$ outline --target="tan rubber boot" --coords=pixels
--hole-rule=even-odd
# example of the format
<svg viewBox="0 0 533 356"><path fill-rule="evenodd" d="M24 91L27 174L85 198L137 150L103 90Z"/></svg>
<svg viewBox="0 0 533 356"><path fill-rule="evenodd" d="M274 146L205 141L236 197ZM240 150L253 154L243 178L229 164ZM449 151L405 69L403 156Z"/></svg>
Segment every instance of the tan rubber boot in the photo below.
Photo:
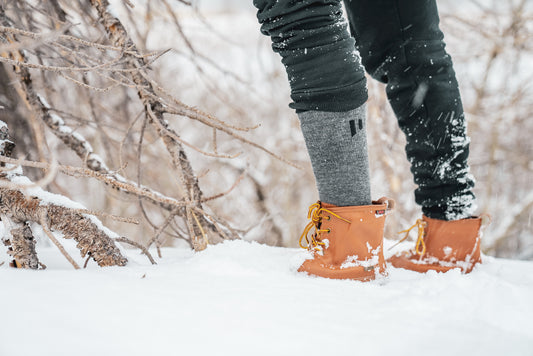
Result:
<svg viewBox="0 0 533 356"><path fill-rule="evenodd" d="M383 233L386 214L393 208L394 202L386 198L382 198L371 205L363 206L354 206L340 207L320 202L310 205L308 217L312 220L303 231L299 246L310 249L313 258L307 260L299 267L298 271L321 277L336 279L348 279L364 281L374 280L378 274L386 275L386 264L383 254ZM309 233L313 227L316 231L310 237ZM302 243L305 238L307 246Z"/></svg>
<svg viewBox="0 0 533 356"><path fill-rule="evenodd" d="M445 272L455 268L459 268L465 273L471 272L474 266L481 262L480 244L481 240L480 231L482 220L480 217L475 217L461 220L449 221L433 219L423 216L422 220L418 220L412 227L404 231L406 235L401 241L405 240L411 229L418 227L418 238L414 250L401 253L391 257L387 260L396 268L402 268L419 272L426 272L430 270L434 270L438 272Z"/></svg>

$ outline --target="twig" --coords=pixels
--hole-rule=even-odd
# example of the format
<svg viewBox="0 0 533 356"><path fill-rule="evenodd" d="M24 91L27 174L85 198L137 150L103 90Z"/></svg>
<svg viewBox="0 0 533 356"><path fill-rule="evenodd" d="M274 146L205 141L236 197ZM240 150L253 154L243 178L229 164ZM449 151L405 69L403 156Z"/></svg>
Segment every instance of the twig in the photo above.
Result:
<svg viewBox="0 0 533 356"><path fill-rule="evenodd" d="M80 269L79 265L75 262L73 258L68 254L64 248L49 229L48 224L46 220L46 213L43 211L42 215L41 213L40 223L43 229L43 230L50 239L56 246L64 256L72 265L76 270Z"/></svg>
<svg viewBox="0 0 533 356"><path fill-rule="evenodd" d="M226 191L222 193L217 194L210 197L204 198L203 197L202 202L205 202L217 199L226 195L236 188L236 187L242 180L246 174L246 172L243 172L237 179L231 187Z"/></svg>
<svg viewBox="0 0 533 356"><path fill-rule="evenodd" d="M143 254L145 254L152 264L152 265L156 265L157 264L149 252L145 247L140 244L125 237L121 237L117 238L114 238L115 241L129 244L138 248L142 251Z"/></svg>
<svg viewBox="0 0 533 356"><path fill-rule="evenodd" d="M154 234L154 235L149 242L147 246L148 249L154 242L158 240L159 237L162 232L168 225L176 215L177 211L176 210L172 211L162 224L158 227Z"/></svg>
<svg viewBox="0 0 533 356"><path fill-rule="evenodd" d="M92 215L95 216L110 218L110 219L115 221L127 223L134 224L138 225L140 223L138 219L131 217L124 217L99 211L95 211L86 209L68 209L75 213Z"/></svg>
<svg viewBox="0 0 533 356"><path fill-rule="evenodd" d="M86 268L91 257L92 256L88 256L85 261L83 266L84 270Z"/></svg>
<svg viewBox="0 0 533 356"><path fill-rule="evenodd" d="M225 158L232 159L237 157L241 155L241 151L232 155L206 152L187 142L182 139L174 132L168 128L162 125L160 121L156 118L150 108L147 108L148 112L150 117L151 117L158 128L162 132L171 137L175 140L186 146L191 148L196 151L206 156L214 157L219 158Z"/></svg>

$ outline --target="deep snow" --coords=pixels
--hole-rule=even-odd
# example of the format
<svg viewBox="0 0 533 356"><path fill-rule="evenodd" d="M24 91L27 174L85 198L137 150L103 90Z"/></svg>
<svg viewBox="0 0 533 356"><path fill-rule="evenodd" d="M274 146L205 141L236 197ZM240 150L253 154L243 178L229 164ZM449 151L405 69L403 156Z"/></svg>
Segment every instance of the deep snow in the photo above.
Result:
<svg viewBox="0 0 533 356"><path fill-rule="evenodd" d="M3 265L0 269L2 320L0 328L0 355L34 356L61 355L395 355L533 355L533 263L485 257L484 263L467 276L455 271L444 274L422 274L391 268L387 279L366 283L313 278L294 272L294 265L300 252L295 249L271 247L243 241L234 241L211 247L199 253L177 248L164 249L158 266L151 266L145 257L129 249L130 266L101 269L91 262L86 270L74 271L55 248L38 246L40 260L49 266L45 271L16 270ZM76 252L72 244L65 245L74 256ZM0 261L8 260L3 250Z"/></svg>

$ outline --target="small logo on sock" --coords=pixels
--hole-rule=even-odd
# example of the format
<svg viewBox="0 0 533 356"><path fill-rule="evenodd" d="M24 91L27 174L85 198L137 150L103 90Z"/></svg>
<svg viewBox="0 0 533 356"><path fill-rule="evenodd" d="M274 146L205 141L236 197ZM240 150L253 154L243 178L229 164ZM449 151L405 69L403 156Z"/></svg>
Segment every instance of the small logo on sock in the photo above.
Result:
<svg viewBox="0 0 533 356"><path fill-rule="evenodd" d="M349 122L350 126L351 134L352 137L356 135L357 134L357 130L355 122L355 120L350 120ZM360 118L358 121L358 129L361 130L363 129L363 122Z"/></svg>

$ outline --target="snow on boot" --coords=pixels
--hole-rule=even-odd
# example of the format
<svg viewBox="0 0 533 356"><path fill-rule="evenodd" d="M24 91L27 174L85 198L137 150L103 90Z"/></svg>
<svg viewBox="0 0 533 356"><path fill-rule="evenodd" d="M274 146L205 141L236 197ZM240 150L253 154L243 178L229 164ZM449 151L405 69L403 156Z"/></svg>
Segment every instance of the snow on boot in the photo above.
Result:
<svg viewBox="0 0 533 356"><path fill-rule="evenodd" d="M313 256L309 259L305 260L298 270L300 272L306 272L311 275L335 279L348 279L364 281L374 280L378 275L386 275L386 264L383 254L383 235L385 216L394 207L394 201L386 198L382 198L371 205L341 207L320 202L310 205L308 217L312 220L306 227L300 239L300 246L309 250ZM314 228L315 232L310 235L309 231ZM307 242L307 247L303 243L304 238Z"/></svg>
<svg viewBox="0 0 533 356"><path fill-rule="evenodd" d="M425 272L432 270L443 272L459 267L465 273L469 273L477 263L481 263L480 243L481 239L480 231L482 219L478 217L449 221L434 219L424 216L410 228L401 232L406 234L400 241L405 240L412 229L418 226L418 237L414 251L405 251L387 259L395 268L402 268L419 272Z"/></svg>

